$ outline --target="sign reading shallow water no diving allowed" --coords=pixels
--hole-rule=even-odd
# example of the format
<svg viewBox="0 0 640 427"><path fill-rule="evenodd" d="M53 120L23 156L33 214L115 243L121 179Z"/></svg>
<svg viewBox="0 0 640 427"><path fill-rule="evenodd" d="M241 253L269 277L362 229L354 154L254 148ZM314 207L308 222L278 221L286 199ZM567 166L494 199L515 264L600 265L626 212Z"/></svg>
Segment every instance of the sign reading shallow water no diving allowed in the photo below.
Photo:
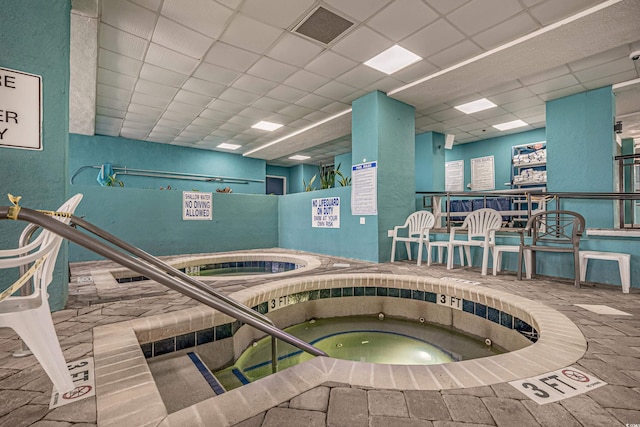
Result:
<svg viewBox="0 0 640 427"><path fill-rule="evenodd" d="M193 192L183 191L182 209L183 213L183 220L212 220L212 192Z"/></svg>

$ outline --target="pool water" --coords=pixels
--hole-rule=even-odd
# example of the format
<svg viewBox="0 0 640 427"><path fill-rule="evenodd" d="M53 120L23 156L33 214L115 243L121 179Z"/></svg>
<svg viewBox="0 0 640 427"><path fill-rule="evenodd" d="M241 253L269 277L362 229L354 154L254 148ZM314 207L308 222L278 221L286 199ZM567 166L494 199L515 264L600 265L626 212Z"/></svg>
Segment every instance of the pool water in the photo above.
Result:
<svg viewBox="0 0 640 427"><path fill-rule="evenodd" d="M485 344L484 340L469 336L453 329L426 323L401 319L387 318L381 320L376 316L357 316L312 320L284 329L289 333L311 344L324 351L331 357L347 360L384 364L411 365L430 365L491 356L505 351ZM272 371L271 356L271 337L265 337L255 343L242 353L234 365L214 373L227 391L269 375ZM278 340L278 371L282 370L308 360L314 357Z"/></svg>
<svg viewBox="0 0 640 427"><path fill-rule="evenodd" d="M269 274L280 273L297 269L302 266L289 262L265 261L239 261L237 262L231 262L207 264L185 268L184 271L188 274L194 276L216 276L253 275Z"/></svg>

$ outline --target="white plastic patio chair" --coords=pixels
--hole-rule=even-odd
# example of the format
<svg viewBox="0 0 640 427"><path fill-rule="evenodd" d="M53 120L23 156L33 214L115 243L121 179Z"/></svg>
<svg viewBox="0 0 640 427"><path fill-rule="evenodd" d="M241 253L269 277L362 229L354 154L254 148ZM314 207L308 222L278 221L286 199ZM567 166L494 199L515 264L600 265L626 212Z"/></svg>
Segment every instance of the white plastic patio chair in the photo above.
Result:
<svg viewBox="0 0 640 427"><path fill-rule="evenodd" d="M25 296L9 296L0 301L0 327L7 327L13 329L29 348L52 381L57 391L63 393L73 390L74 386L55 331L48 301L47 286L51 283L58 253L63 239L61 236L44 229L33 242L20 248L7 250L0 250L0 269L25 267L35 270L32 278L33 292ZM77 194L64 203L57 211L62 212L73 213L82 198L82 194ZM53 217L66 224L70 223L70 218L55 216ZM29 281L22 286L27 286Z"/></svg>
<svg viewBox="0 0 640 427"><path fill-rule="evenodd" d="M454 249L456 246L464 248L468 264L472 265L470 253L470 248L474 246L483 248L482 269L481 275L487 275L488 260L491 247L494 243L494 233L501 228L502 222L502 218L499 212L490 208L483 208L471 212L465 219L461 227L452 227L450 233L450 238L447 247L448 251L447 269L453 269ZM464 230L468 232L463 235L459 232ZM461 237L456 240L456 233ZM461 258L461 264L464 265L464 260Z"/></svg>
<svg viewBox="0 0 640 427"><path fill-rule="evenodd" d="M396 242L404 242L409 260L411 260L411 243L418 243L417 265L421 266L423 245L427 247L427 265L430 265L431 259L431 249L429 244L430 240L429 236L430 230L435 225L435 217L431 212L425 211L417 211L410 215L402 226L395 226L393 230L393 237L391 255L391 262L395 262ZM399 230L408 229L407 236L399 236Z"/></svg>

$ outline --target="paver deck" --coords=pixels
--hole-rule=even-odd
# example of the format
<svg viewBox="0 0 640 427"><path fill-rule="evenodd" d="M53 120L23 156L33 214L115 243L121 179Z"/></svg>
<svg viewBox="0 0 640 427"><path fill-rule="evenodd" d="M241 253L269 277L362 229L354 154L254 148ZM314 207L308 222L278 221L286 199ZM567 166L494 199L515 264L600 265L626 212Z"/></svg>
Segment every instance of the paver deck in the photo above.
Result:
<svg viewBox="0 0 640 427"><path fill-rule="evenodd" d="M452 277L480 282L482 286L507 292L540 302L563 313L577 325L587 339L588 349L576 365L606 382L607 386L555 403L539 405L507 383L473 388L433 391L364 389L341 383L326 383L236 425L241 427L276 426L432 426L620 426L640 424L640 288L632 286L630 294L623 294L620 287L588 284L576 290L572 281L541 277L531 280L517 281L513 272L503 272L496 276L481 276L478 268L455 268L449 271L442 265L418 266L410 261L378 264L319 255L322 266L306 274L381 273L437 277ZM152 282L135 282L102 287L93 283L90 271L110 268L113 264L102 261L71 264L70 296L66 308L53 314L58 334L67 362L93 356L93 327L194 307L197 302ZM11 353L21 347L16 335L10 329L0 329L0 426L31 426L48 427L91 426L97 423L95 396L51 410L47 409L53 385L33 357L14 358ZM264 278L237 280L217 280L212 286L226 295L263 282ZM574 304L592 304L605 305L633 315L629 316L596 314ZM349 264L349 267L336 267L335 264Z"/></svg>

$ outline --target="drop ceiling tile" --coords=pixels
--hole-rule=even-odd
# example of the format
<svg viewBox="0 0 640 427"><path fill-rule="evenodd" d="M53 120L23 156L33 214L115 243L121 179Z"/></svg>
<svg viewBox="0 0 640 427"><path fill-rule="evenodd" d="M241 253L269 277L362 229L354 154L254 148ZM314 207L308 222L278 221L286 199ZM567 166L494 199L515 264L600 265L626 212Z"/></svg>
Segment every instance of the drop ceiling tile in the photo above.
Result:
<svg viewBox="0 0 640 427"><path fill-rule="evenodd" d="M560 66L532 75L521 78L519 80L523 84L528 86L563 76L568 75L570 72L569 68L565 65Z"/></svg>
<svg viewBox="0 0 640 427"><path fill-rule="evenodd" d="M155 24L156 18L156 14L151 11L125 0L111 0L104 2L100 2L101 8L101 21L114 27L143 38L147 40L151 38Z"/></svg>
<svg viewBox="0 0 640 427"><path fill-rule="evenodd" d="M164 143L167 144L172 142L174 138L174 136L170 135L157 134L152 132L153 133L150 133L146 140L152 142L160 143Z"/></svg>
<svg viewBox="0 0 640 427"><path fill-rule="evenodd" d="M128 112L144 115L150 117L154 117L159 118L162 114L164 110L159 108L156 108L139 104L131 103L128 108Z"/></svg>
<svg viewBox="0 0 640 427"><path fill-rule="evenodd" d="M296 88L302 90L306 92L312 92L325 84L330 81L330 79L311 72L306 70L299 70L286 79L283 83L288 86Z"/></svg>
<svg viewBox="0 0 640 427"><path fill-rule="evenodd" d="M443 110L429 115L430 118L434 120L439 121L450 120L465 115L465 114L456 109L452 108L448 108L450 109Z"/></svg>
<svg viewBox="0 0 640 427"><path fill-rule="evenodd" d="M224 123L224 121L217 121L209 119L203 118L201 114L200 116L194 119L191 124L194 125L198 126L207 127L209 130L209 132Z"/></svg>
<svg viewBox="0 0 640 427"><path fill-rule="evenodd" d="M113 86L108 86L98 83L97 86L97 92L96 92L98 96L102 96L106 98L110 98L115 99L121 101L126 101L128 102L131 97L132 92L127 90L111 87Z"/></svg>
<svg viewBox="0 0 640 427"><path fill-rule="evenodd" d="M459 42L465 38L463 34L455 28L449 23L443 19L438 20L399 43L405 48L411 51L421 57L426 59L435 53Z"/></svg>
<svg viewBox="0 0 640 427"><path fill-rule="evenodd" d="M364 90L358 90L353 92L347 96L339 100L340 102L345 103L351 105L352 101L361 97L367 94L368 92Z"/></svg>
<svg viewBox="0 0 640 427"><path fill-rule="evenodd" d="M212 136L218 136L224 138L231 138L235 136L236 134L236 132L228 131L223 129L219 129L211 133Z"/></svg>
<svg viewBox="0 0 640 427"><path fill-rule="evenodd" d="M193 74L193 77L199 78L208 81L226 86L230 85L237 78L242 74L240 72L224 68L219 66L206 63L201 63Z"/></svg>
<svg viewBox="0 0 640 427"><path fill-rule="evenodd" d="M236 103L227 101L222 99L217 99L211 103L208 108L213 110L220 111L224 113L236 114L246 108L246 105ZM206 109L202 114L206 113Z"/></svg>
<svg viewBox="0 0 640 427"><path fill-rule="evenodd" d="M268 97L285 102L291 103L303 97L307 92L302 91L285 85L281 85L271 90L267 95Z"/></svg>
<svg viewBox="0 0 640 427"><path fill-rule="evenodd" d="M577 79L572 75L568 74L566 75L554 78L535 84L533 84L528 86L531 91L536 94L548 93L553 91L575 85L579 83Z"/></svg>
<svg viewBox="0 0 640 427"><path fill-rule="evenodd" d="M98 96L96 99L96 106L125 111L129 102L124 101L120 101L112 98L107 98L103 96Z"/></svg>
<svg viewBox="0 0 640 427"><path fill-rule="evenodd" d="M204 56L213 43L213 39L168 19L161 16L158 20L155 30L152 37L152 42L172 50L199 60Z"/></svg>
<svg viewBox="0 0 640 427"><path fill-rule="evenodd" d="M203 95L206 95L212 97L216 97L223 92L226 88L226 86L210 82L200 79L192 77L186 81L182 87L185 90Z"/></svg>
<svg viewBox="0 0 640 427"><path fill-rule="evenodd" d="M314 123L304 119L300 118L290 123L289 126L290 127L289 132L295 129L301 129L309 126Z"/></svg>
<svg viewBox="0 0 640 427"><path fill-rule="evenodd" d="M636 79L640 77L637 71L633 70L630 70L625 72L608 76L598 79L592 80L582 84L585 88L590 90L618 83Z"/></svg>
<svg viewBox="0 0 640 427"><path fill-rule="evenodd" d="M138 60L143 60L148 43L146 39L136 36L105 24L101 24L99 27L99 43L100 47Z"/></svg>
<svg viewBox="0 0 640 427"><path fill-rule="evenodd" d="M542 105L544 106L546 104L541 99L536 96L520 99L514 102L509 103L501 104L501 107L507 111L514 113L532 107Z"/></svg>
<svg viewBox="0 0 640 427"><path fill-rule="evenodd" d="M522 13L511 18L506 21L491 27L473 37L473 41L486 50L489 50L537 30L540 26L533 20L529 14Z"/></svg>
<svg viewBox="0 0 640 427"><path fill-rule="evenodd" d="M150 81L140 79L137 83L135 88L135 92L160 98L165 99L171 99L174 97L178 90L177 88L164 85Z"/></svg>
<svg viewBox="0 0 640 427"><path fill-rule="evenodd" d="M252 76L247 74L244 74L236 80L232 85L232 87L238 89L257 94L262 95L277 86L277 83L267 80Z"/></svg>
<svg viewBox="0 0 640 427"><path fill-rule="evenodd" d="M239 132L241 132L246 129L246 125L236 124L233 123L229 121L227 121L227 122L219 127L220 130L225 130L230 132L230 135L234 135Z"/></svg>
<svg viewBox="0 0 640 427"><path fill-rule="evenodd" d="M334 80L324 85L315 91L314 94L322 96L334 100L338 100L343 98L353 92L354 88L352 87Z"/></svg>
<svg viewBox="0 0 640 427"><path fill-rule="evenodd" d="M463 41L455 45L433 55L429 57L429 61L439 67L444 69L468 59L469 59L483 52L483 50L470 40L463 40Z"/></svg>
<svg viewBox="0 0 640 427"><path fill-rule="evenodd" d="M385 77L366 87L363 89L367 92L378 90L387 93L394 89L395 89L403 85L403 82L400 81L391 76L385 76Z"/></svg>
<svg viewBox="0 0 640 427"><path fill-rule="evenodd" d="M309 114L315 110L303 106L297 105L291 105L279 111L280 113L291 117L297 118L301 118Z"/></svg>
<svg viewBox="0 0 640 427"><path fill-rule="evenodd" d="M367 25L391 40L396 42L415 32L438 18L438 14L420 0L405 0L393 2L367 21Z"/></svg>
<svg viewBox="0 0 640 427"><path fill-rule="evenodd" d="M558 89L543 93L539 94L539 96L542 100L547 101L567 96L583 92L585 91L585 87L580 84L575 85L567 87L562 87Z"/></svg>
<svg viewBox="0 0 640 427"><path fill-rule="evenodd" d="M169 114L165 114L162 118L158 120L156 127L160 127L174 130L177 134L188 125L186 122L174 120L170 119L171 115L169 112Z"/></svg>
<svg viewBox="0 0 640 427"><path fill-rule="evenodd" d="M104 68L127 75L135 77L137 76L141 68L142 62L104 49L99 49L98 60L98 66Z"/></svg>
<svg viewBox="0 0 640 427"><path fill-rule="evenodd" d="M181 86L188 78L190 76L149 64L145 63L140 71L140 78L146 80L177 88Z"/></svg>
<svg viewBox="0 0 640 427"><path fill-rule="evenodd" d="M572 73L577 77L580 82L587 82L605 78L609 76L622 73L635 71L634 62L625 57L620 59L612 61L606 64L599 65L579 71Z"/></svg>
<svg viewBox="0 0 640 427"><path fill-rule="evenodd" d="M183 103L178 101L172 101L167 108L167 114L171 114L176 120L179 117L189 118L189 120L192 120L200 114L204 110L201 107ZM179 112L181 114L175 114Z"/></svg>
<svg viewBox="0 0 640 427"><path fill-rule="evenodd" d="M519 13L523 10L518 2L505 2L502 0L472 0L472 1L457 9L447 15L447 19L462 32L467 35L471 36L496 25Z"/></svg>
<svg viewBox="0 0 640 427"><path fill-rule="evenodd" d="M141 114L131 112L127 112L123 126L124 127L128 126L131 127L133 123L141 124L145 126L154 126L157 120L155 117L151 117Z"/></svg>
<svg viewBox="0 0 640 427"><path fill-rule="evenodd" d="M235 46L246 49L252 52L260 54L264 53L283 32L277 28L267 25L241 14L236 14L220 39L221 40Z"/></svg>
<svg viewBox="0 0 640 427"><path fill-rule="evenodd" d="M230 123L232 124L241 126L242 129L246 129L249 128L259 121L254 118L249 117L245 117L238 115L236 115L228 120L226 123Z"/></svg>
<svg viewBox="0 0 640 427"><path fill-rule="evenodd" d="M351 108L352 107L348 104L340 102L334 102L322 108L321 110L329 113L333 115L334 114L340 113L345 111L346 110Z"/></svg>
<svg viewBox="0 0 640 427"><path fill-rule="evenodd" d="M153 135L157 135L172 136L174 137L178 135L180 131L179 129L175 129L158 125L155 125L150 134L150 136Z"/></svg>
<svg viewBox="0 0 640 427"><path fill-rule="evenodd" d="M179 102L184 102L182 103L205 108L213 99L213 97L199 94L192 92L184 90L180 90L176 95L174 99Z"/></svg>
<svg viewBox="0 0 640 427"><path fill-rule="evenodd" d="M301 105L301 106L313 109L320 109L325 106L331 104L333 100L320 96L313 94L308 94L294 103L297 105Z"/></svg>
<svg viewBox="0 0 640 427"><path fill-rule="evenodd" d="M347 1L341 0L327 0L324 2L333 7L333 12L343 16L347 15L361 21L365 20L372 15L385 6L390 3L390 0L351 0Z"/></svg>
<svg viewBox="0 0 640 427"><path fill-rule="evenodd" d="M346 58L331 51L325 51L304 68L310 71L330 78L335 78L358 65L356 62Z"/></svg>
<svg viewBox="0 0 640 427"><path fill-rule="evenodd" d="M191 124L184 129L180 134L180 136L188 136L197 138L201 139L210 134L211 130L207 127L195 125Z"/></svg>
<svg viewBox="0 0 640 427"><path fill-rule="evenodd" d="M105 107L101 107L97 106L96 109L96 114L101 115L99 116L104 116L123 119L126 115L126 111L107 108Z"/></svg>
<svg viewBox="0 0 640 427"><path fill-rule="evenodd" d="M383 78L388 75L384 73L367 66L361 64L336 78L340 82L355 88L363 88L370 85L375 82Z"/></svg>
<svg viewBox="0 0 640 427"><path fill-rule="evenodd" d="M464 114L464 115L444 120L442 122L446 127L451 128L455 128L459 126L466 125L477 122L477 120L473 117L469 115Z"/></svg>
<svg viewBox="0 0 640 427"><path fill-rule="evenodd" d="M292 33L284 33L267 55L272 58L285 63L300 67L304 67L324 49L320 46Z"/></svg>
<svg viewBox="0 0 640 427"><path fill-rule="evenodd" d="M229 19L234 14L232 10L213 1L207 0L190 0L187 2L180 0L165 0L163 5L162 12L163 15L177 22L190 27L199 32L213 38L217 38L222 34Z"/></svg>
<svg viewBox="0 0 640 427"><path fill-rule="evenodd" d="M97 116L96 119L96 125L98 126L113 128L120 128L122 124L123 120L118 118L102 116Z"/></svg>
<svg viewBox="0 0 640 427"><path fill-rule="evenodd" d="M103 68L98 68L97 81L106 85L117 87L122 89L133 90L136 81L136 77L129 76L111 71L107 69Z"/></svg>
<svg viewBox="0 0 640 427"><path fill-rule="evenodd" d="M242 6L241 11L246 14L260 21L273 26L285 29L295 25L314 4L316 0L270 0L266 2L263 0L246 0Z"/></svg>
<svg viewBox="0 0 640 427"><path fill-rule="evenodd" d="M363 26L356 29L338 41L332 50L344 56L355 60L358 62L363 62L368 60L392 46L393 42L367 27Z"/></svg>
<svg viewBox="0 0 640 427"><path fill-rule="evenodd" d="M216 65L237 71L244 72L260 58L260 56L256 54L240 48L218 41L213 46L204 58L204 61Z"/></svg>
<svg viewBox="0 0 640 427"><path fill-rule="evenodd" d="M288 77L298 70L298 68L266 57L263 57L257 61L247 72L249 74L276 82L283 82Z"/></svg>
<svg viewBox="0 0 640 427"><path fill-rule="evenodd" d="M545 26L563 19L602 2L602 0L564 0L562 1L550 1L544 2L536 6L532 7L529 11L533 16L537 20L544 26Z"/></svg>
<svg viewBox="0 0 640 427"><path fill-rule="evenodd" d="M593 55L583 59L569 63L569 68L574 72L600 65L623 58L627 59L630 52L628 46L624 45L595 55Z"/></svg>
<svg viewBox="0 0 640 427"><path fill-rule="evenodd" d="M303 117L303 118L312 122L317 122L325 119L331 116L331 114L323 112L324 111L315 111Z"/></svg>
<svg viewBox="0 0 640 427"><path fill-rule="evenodd" d="M518 118L523 119L525 122L530 123L528 119L530 118L534 118L542 116L544 117L546 113L546 105L542 104L525 109L523 109L513 114Z"/></svg>
<svg viewBox="0 0 640 427"><path fill-rule="evenodd" d="M158 11L159 8L161 3L161 0L132 0L133 2L137 4L153 11Z"/></svg>
<svg viewBox="0 0 640 427"><path fill-rule="evenodd" d="M429 5L441 14L445 15L453 10L458 8L468 2L470 0L429 0Z"/></svg>
<svg viewBox="0 0 640 427"><path fill-rule="evenodd" d="M394 78L399 80L406 84L411 83L419 79L437 72L439 68L428 62L424 60L421 60L416 63L409 66L393 74Z"/></svg>
<svg viewBox="0 0 640 427"><path fill-rule="evenodd" d="M222 93L218 98L224 100L238 104L247 106L249 105L260 97L259 95L230 87Z"/></svg>
<svg viewBox="0 0 640 427"><path fill-rule="evenodd" d="M145 59L145 61L156 66L180 73L190 75L198 65L199 61L196 59L169 49L154 43L151 43Z"/></svg>
<svg viewBox="0 0 640 427"><path fill-rule="evenodd" d="M123 127L120 133L122 137L130 139L145 140L149 133L145 132L141 132L137 130Z"/></svg>
<svg viewBox="0 0 640 427"><path fill-rule="evenodd" d="M528 89L523 87L510 91L504 92L500 94L490 97L490 101L491 101L498 105L506 104L511 103L516 101L533 97L534 94ZM537 101L541 102L540 100Z"/></svg>
<svg viewBox="0 0 640 427"><path fill-rule="evenodd" d="M267 111L272 111L270 112L278 111L285 107L289 105L289 103L277 100L272 98L266 97L261 97L251 105L253 107Z"/></svg>
<svg viewBox="0 0 640 427"><path fill-rule="evenodd" d="M248 107L243 110L238 114L246 118L251 118L253 122L252 121L251 126L261 120L265 120L265 118L271 114L271 112L252 107Z"/></svg>
<svg viewBox="0 0 640 427"><path fill-rule="evenodd" d="M234 113L218 111L208 108L201 112L199 117L201 117L207 120L210 120L218 122L223 122L227 120L232 117Z"/></svg>

